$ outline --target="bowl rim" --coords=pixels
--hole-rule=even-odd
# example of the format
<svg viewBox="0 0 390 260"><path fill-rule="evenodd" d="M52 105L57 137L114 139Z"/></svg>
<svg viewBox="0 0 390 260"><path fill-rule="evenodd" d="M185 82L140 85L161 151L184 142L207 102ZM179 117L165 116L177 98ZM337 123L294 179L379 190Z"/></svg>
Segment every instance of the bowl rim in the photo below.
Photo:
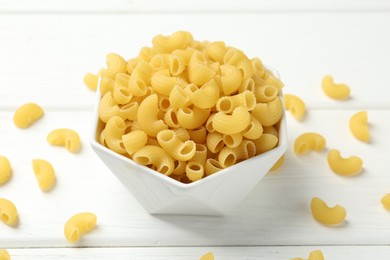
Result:
<svg viewBox="0 0 390 260"><path fill-rule="evenodd" d="M149 175L158 178L162 181L169 184L174 186L179 189L186 190L198 187L209 180L211 180L214 178L220 178L224 175L229 173L232 169L233 171L240 167L242 163L255 160L270 153L275 152L281 149L286 150L288 145L287 136L287 129L285 109L283 109L283 113L280 122L280 126L279 137L278 145L274 148L266 152L240 162L235 164L231 166L194 182L188 183L183 183L172 178L166 175L152 169L148 167L137 163L131 159L124 156L113 151L101 144L96 140L99 121L98 111L101 98L100 88L99 87L101 78L99 74L98 84L97 82L96 100L93 115L92 129L90 135L90 144L92 148L101 150L122 161L130 164L135 167L138 167L145 171ZM279 73L274 69L268 66L265 67L272 72L276 77L280 78ZM283 92L281 89L279 97L284 105ZM283 136L281 136L281 132L282 132Z"/></svg>

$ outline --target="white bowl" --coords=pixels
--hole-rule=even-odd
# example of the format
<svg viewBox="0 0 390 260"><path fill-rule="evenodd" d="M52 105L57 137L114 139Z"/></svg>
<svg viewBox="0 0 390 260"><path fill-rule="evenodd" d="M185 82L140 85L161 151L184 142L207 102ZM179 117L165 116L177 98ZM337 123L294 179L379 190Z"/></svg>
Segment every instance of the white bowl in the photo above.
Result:
<svg viewBox="0 0 390 260"><path fill-rule="evenodd" d="M279 130L279 141L278 146L267 152L244 161L216 173L205 178L189 184L184 184L151 169L145 166L140 165L128 158L114 152L102 145L97 140L97 135L103 126L102 122L98 119L98 105L97 103L95 114L91 139L91 145L93 149L107 166L133 195L144 208L148 212L152 214L174 214L197 215L224 215L228 213L238 205L249 193L280 157L286 152L288 144L287 139L285 112L283 112ZM100 93L98 93L98 103L100 102Z"/></svg>

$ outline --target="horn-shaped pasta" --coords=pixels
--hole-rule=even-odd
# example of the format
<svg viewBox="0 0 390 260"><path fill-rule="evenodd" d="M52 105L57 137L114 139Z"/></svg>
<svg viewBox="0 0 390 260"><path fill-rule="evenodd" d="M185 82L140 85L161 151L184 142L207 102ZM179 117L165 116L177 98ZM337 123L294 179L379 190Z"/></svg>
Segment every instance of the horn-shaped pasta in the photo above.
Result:
<svg viewBox="0 0 390 260"><path fill-rule="evenodd" d="M258 139L254 140L253 140L256 147L256 155L264 153L272 149L277 146L278 142L278 137L272 134L268 134L264 133Z"/></svg>
<svg viewBox="0 0 390 260"><path fill-rule="evenodd" d="M210 113L210 109L203 109L196 107L198 106L193 106L193 108L192 109L188 107L180 108L177 113L177 119L180 125L188 129L194 129L199 127L205 123L208 118Z"/></svg>
<svg viewBox="0 0 390 260"><path fill-rule="evenodd" d="M228 135L240 133L246 129L250 123L250 113L243 107L236 107L233 112L232 115L228 115L222 112L220 112L216 113L212 121L212 125L215 130L223 134L227 134Z"/></svg>
<svg viewBox="0 0 390 260"><path fill-rule="evenodd" d="M171 107L170 104L169 98L166 96L159 96L159 106L160 112L167 112L167 110Z"/></svg>
<svg viewBox="0 0 390 260"><path fill-rule="evenodd" d="M180 125L177 118L177 110L172 107L165 112L164 117L164 121L166 124L168 126L172 128L179 128L180 126Z"/></svg>
<svg viewBox="0 0 390 260"><path fill-rule="evenodd" d="M97 88L99 77L100 76L92 73L88 73L84 76L83 80L85 85L90 89L96 92Z"/></svg>
<svg viewBox="0 0 390 260"><path fill-rule="evenodd" d="M324 150L326 145L326 141L324 137L321 135L316 133L310 132L309 133L305 133L299 136L295 139L294 146L294 151L297 155L301 155L306 153L310 151L320 151Z"/></svg>
<svg viewBox="0 0 390 260"><path fill-rule="evenodd" d="M191 58L188 68L188 72L189 80L193 83L199 86L203 85L211 79L212 79L215 74L215 71L211 68L208 67L206 58L199 52L194 52Z"/></svg>
<svg viewBox="0 0 390 260"><path fill-rule="evenodd" d="M216 131L215 130L212 125L212 121L216 113L212 113L212 115L211 113L205 124L205 127L207 131L207 132L211 133Z"/></svg>
<svg viewBox="0 0 390 260"><path fill-rule="evenodd" d="M125 131L126 126L124 121L121 117L117 116L112 116L108 121L104 129L105 133L105 141L108 147L109 148L114 151L120 154L125 154L126 152L122 139L122 137Z"/></svg>
<svg viewBox="0 0 390 260"><path fill-rule="evenodd" d="M294 117L295 119L300 120L304 117L306 109L305 103L298 97L294 95L288 94L284 94L284 98L285 106L286 110L289 110Z"/></svg>
<svg viewBox="0 0 390 260"><path fill-rule="evenodd" d="M251 58L251 63L254 70L254 74L259 75L261 78L265 72L265 68L262 62L259 58L253 58L252 60Z"/></svg>
<svg viewBox="0 0 390 260"><path fill-rule="evenodd" d="M244 80L243 80L238 90L239 93L241 93L247 90L251 92L255 93L255 82L252 78L248 78Z"/></svg>
<svg viewBox="0 0 390 260"><path fill-rule="evenodd" d="M368 125L368 120L367 113L366 111L362 111L353 115L350 120L349 124L350 130L354 136L356 138L361 141L365 142L369 142L370 138L370 133Z"/></svg>
<svg viewBox="0 0 390 260"><path fill-rule="evenodd" d="M150 66L154 71L167 70L169 69L169 55L167 54L157 54L155 55L154 55L150 62Z"/></svg>
<svg viewBox="0 0 390 260"><path fill-rule="evenodd" d="M28 127L39 119L44 115L44 112L42 108L38 105L34 103L28 103L21 106L15 111L13 119L14 120L14 124L19 128L26 128Z"/></svg>
<svg viewBox="0 0 390 260"><path fill-rule="evenodd" d="M114 100L111 92L108 92L104 94L104 95L101 99L99 104L98 113L99 117L102 121L106 123L111 117L119 114L119 110L120 110L118 106Z"/></svg>
<svg viewBox="0 0 390 260"><path fill-rule="evenodd" d="M74 243L80 240L81 236L89 232L96 226L97 218L95 214L91 213L83 212L85 213L79 213L73 216L65 223L64 228L64 235L68 242L73 243Z"/></svg>
<svg viewBox="0 0 390 260"><path fill-rule="evenodd" d="M325 94L330 97L337 100L343 100L348 98L350 94L350 88L345 84L335 84L333 80L333 76L327 75L323 78L322 83L322 88Z"/></svg>
<svg viewBox="0 0 390 260"><path fill-rule="evenodd" d="M145 46L143 47L142 47L140 51L138 57L138 59L141 63L142 61L146 62L149 62L153 54L152 53L152 49L149 47Z"/></svg>
<svg viewBox="0 0 390 260"><path fill-rule="evenodd" d="M256 98L257 102L266 103L270 102L274 100L275 100L278 95L279 91L275 86L269 85L264 85L262 86L256 86L254 91ZM286 96L285 94L284 97Z"/></svg>
<svg viewBox="0 0 390 260"><path fill-rule="evenodd" d="M0 249L0 259L5 260L9 260L11 259L9 254L7 250L5 249Z"/></svg>
<svg viewBox="0 0 390 260"><path fill-rule="evenodd" d="M339 224L344 221L344 220L346 216L346 212L345 208L339 205L334 206L336 207L331 208L322 200L320 198L314 197L311 202L311 211L314 218L319 222L326 225L334 225Z"/></svg>
<svg viewBox="0 0 390 260"><path fill-rule="evenodd" d="M223 64L225 65L220 66L221 74L221 83L223 91L225 95L230 95L236 91L237 91L240 86L241 86L242 80L242 75L238 68L232 65L227 64Z"/></svg>
<svg viewBox="0 0 390 260"><path fill-rule="evenodd" d="M329 151L328 156L328 163L333 172L334 172L340 175L347 176L352 176L358 174L362 171L363 163L363 162L359 157L353 156L352 156L348 158L342 158L339 151L335 149L333 149Z"/></svg>
<svg viewBox="0 0 390 260"><path fill-rule="evenodd" d="M179 75L185 70L186 66L184 59L181 56L171 55L169 57L169 70L172 75L177 76Z"/></svg>
<svg viewBox="0 0 390 260"><path fill-rule="evenodd" d="M390 193L389 193L385 195L384 195L381 200L382 205L388 210L390 211Z"/></svg>
<svg viewBox="0 0 390 260"><path fill-rule="evenodd" d="M140 61L138 58L132 58L134 59L130 59L127 63L127 68L126 66L127 72L130 76L131 75L134 69Z"/></svg>
<svg viewBox="0 0 390 260"><path fill-rule="evenodd" d="M208 176L217 172L224 169L219 162L219 161L212 158L210 158L206 160L205 169L205 174Z"/></svg>
<svg viewBox="0 0 390 260"><path fill-rule="evenodd" d="M160 131L157 135L157 139L161 147L168 152L168 154L174 158L175 159L181 161L187 161L191 159L195 154L196 148L196 144L191 140L186 141L184 142L178 137L174 131L170 130L162 130L164 131Z"/></svg>
<svg viewBox="0 0 390 260"><path fill-rule="evenodd" d="M310 252L308 260L323 260L325 259L321 251L320 250L316 250L311 252ZM293 260L305 260L301 258L293 258L295 259L290 259Z"/></svg>
<svg viewBox="0 0 390 260"><path fill-rule="evenodd" d="M276 99L268 103L257 103L252 113L260 122L263 126L270 126L276 124L281 118L283 114L283 106L281 101L279 97L276 97Z"/></svg>
<svg viewBox="0 0 390 260"><path fill-rule="evenodd" d="M152 145L146 145L135 153L133 156L133 160L138 163L145 166L152 165L154 169L161 173L165 175L169 175L173 172L174 168L174 160L165 150L160 147Z"/></svg>
<svg viewBox="0 0 390 260"><path fill-rule="evenodd" d="M101 77L100 84L99 88L101 96L103 96L108 92L112 92L114 87L114 80L110 78L105 77Z"/></svg>
<svg viewBox="0 0 390 260"><path fill-rule="evenodd" d="M146 85L150 85L152 74L153 76L153 70L152 68L147 62L143 61L139 61L133 70L131 74L131 78L133 79L137 78L142 80Z"/></svg>
<svg viewBox="0 0 390 260"><path fill-rule="evenodd" d="M207 131L205 127L203 126L200 127L192 130L189 130L188 132L190 136L190 137L195 143L200 144L204 143L206 141Z"/></svg>
<svg viewBox="0 0 390 260"><path fill-rule="evenodd" d="M113 100L114 100L116 104L120 104L121 105L129 103L133 96L127 86L114 85L114 88L112 94Z"/></svg>
<svg viewBox="0 0 390 260"><path fill-rule="evenodd" d="M253 140L256 139L260 138L263 132L263 128L259 120L257 120L257 118L251 114L250 116L251 120L250 123L247 128L243 131L243 135L245 138Z"/></svg>
<svg viewBox="0 0 390 260"><path fill-rule="evenodd" d="M224 96L218 99L216 106L217 110L226 113L231 113L235 108L240 106L244 107L247 111L250 111L254 109L256 105L256 98L253 92L246 90L245 91L239 94L237 94L233 96Z"/></svg>
<svg viewBox="0 0 390 260"><path fill-rule="evenodd" d="M221 133L215 132L209 132L206 138L206 144L208 148L212 153L216 153L218 152L224 147L223 136Z"/></svg>
<svg viewBox="0 0 390 260"><path fill-rule="evenodd" d="M18 222L18 216L17 209L14 204L10 201L6 199L2 198L0 198L0 221L1 221L6 224L13 227L17 226Z"/></svg>
<svg viewBox="0 0 390 260"><path fill-rule="evenodd" d="M186 166L187 162L181 161L179 161L175 160L174 163L174 169L171 175L169 176L174 177L173 175L178 176L185 174Z"/></svg>
<svg viewBox="0 0 390 260"><path fill-rule="evenodd" d="M43 191L50 191L53 187L55 185L56 179L55 173L53 168L51 164L48 162L44 160L40 159L33 159L32 162L33 170L39 186Z"/></svg>
<svg viewBox="0 0 390 260"><path fill-rule="evenodd" d="M220 96L219 92L219 88L217 82L213 79L212 79L206 83L199 89L194 92L190 95L190 99L193 104L200 108L204 109L208 109L213 107L217 102Z"/></svg>
<svg viewBox="0 0 390 260"><path fill-rule="evenodd" d="M193 182L201 179L204 175L204 166L198 162L188 162L186 166L186 175L190 181L191 180Z"/></svg>
<svg viewBox="0 0 390 260"><path fill-rule="evenodd" d="M269 134L273 135L277 137L279 137L279 134L277 129L273 126L264 126L263 129L263 133L265 134Z"/></svg>
<svg viewBox="0 0 390 260"><path fill-rule="evenodd" d="M196 144L196 150L194 156L188 161L193 162L197 162L201 164L201 165L205 165L207 157L207 147L205 145L201 144Z"/></svg>
<svg viewBox="0 0 390 260"><path fill-rule="evenodd" d="M12 175L12 171L11 166L9 161L6 157L2 156L0 156L0 186L8 182Z"/></svg>
<svg viewBox="0 0 390 260"><path fill-rule="evenodd" d="M246 56L247 55L243 54L244 55L242 59L236 65L237 69L238 68L242 75L243 79L247 79L251 78L254 72L254 70L250 61Z"/></svg>
<svg viewBox="0 0 390 260"><path fill-rule="evenodd" d="M170 103L173 108L177 109L188 106L190 103L190 99L184 89L177 85L175 85L169 95L169 99Z"/></svg>
<svg viewBox="0 0 390 260"><path fill-rule="evenodd" d="M223 63L224 57L227 49L224 42L218 41L216 42L212 42L207 45L206 52L207 57L208 57L211 59L220 63Z"/></svg>
<svg viewBox="0 0 390 260"><path fill-rule="evenodd" d="M262 77L262 78L264 81L264 85L272 85L279 89L280 91L284 86L283 82L278 79L278 78L274 76L272 72L268 70L266 70Z"/></svg>
<svg viewBox="0 0 390 260"><path fill-rule="evenodd" d="M147 94L148 88L146 84L141 78L135 77L131 77L128 84L128 92L137 97L143 96Z"/></svg>
<svg viewBox="0 0 390 260"><path fill-rule="evenodd" d="M185 66L187 66L189 64L191 57L193 53L193 51L188 50L184 50L178 49L172 52L172 55L178 56L182 58L184 62Z"/></svg>
<svg viewBox="0 0 390 260"><path fill-rule="evenodd" d="M127 70L127 63L120 55L113 53L111 53L106 55L106 60L107 68L105 69L101 69L100 72L101 77L107 77L113 79L115 79L116 74L121 73L125 73Z"/></svg>
<svg viewBox="0 0 390 260"><path fill-rule="evenodd" d="M177 83L177 79L175 77L171 77L169 71L170 70L161 70L155 73L154 73L151 80L151 84L154 90L158 93L162 95L169 96L173 88Z"/></svg>
<svg viewBox="0 0 390 260"><path fill-rule="evenodd" d="M137 116L138 122L142 130L146 132L150 136L155 137L159 131L165 130L169 127L165 124L163 120L158 119L158 114L159 110L158 105L158 96L155 94L153 94L144 99L140 105L137 112Z"/></svg>
<svg viewBox="0 0 390 260"><path fill-rule="evenodd" d="M232 148L225 146L220 152L218 156L218 160L220 164L223 168L226 168L231 166L240 161L251 158L251 157L255 156L256 152L256 148L255 144L251 141L247 140L245 140L236 148Z"/></svg>
<svg viewBox="0 0 390 260"><path fill-rule="evenodd" d="M137 113L139 106L137 102L132 102L120 107L118 115L119 116L125 120L132 120L130 121L136 120L137 116Z"/></svg>
<svg viewBox="0 0 390 260"><path fill-rule="evenodd" d="M60 128L60 129L53 130L53 131L49 133L47 137L47 141L52 145L57 146L65 146L68 151L73 153L77 153L80 149L81 145L80 137L79 137L78 133L73 130L64 128Z"/></svg>
<svg viewBox="0 0 390 260"><path fill-rule="evenodd" d="M175 133L178 138L184 142L185 141L189 140L191 138L189 133L188 130L182 127L180 127L178 128L172 129Z"/></svg>
<svg viewBox="0 0 390 260"><path fill-rule="evenodd" d="M223 62L225 64L236 65L240 62L245 58L246 58L245 54L241 51L237 49L233 48L228 48L228 49L225 54Z"/></svg>
<svg viewBox="0 0 390 260"><path fill-rule="evenodd" d="M136 130L128 133L124 135L122 135L122 139L123 145L125 149L128 154L132 155L137 151L146 145L148 138L147 134L144 131L140 130Z"/></svg>
<svg viewBox="0 0 390 260"><path fill-rule="evenodd" d="M188 32L184 31L177 31L170 36L166 36L160 35L155 36L152 41L153 43L153 48L160 52L169 53L176 49L185 49L193 39L192 35Z"/></svg>
<svg viewBox="0 0 390 260"><path fill-rule="evenodd" d="M234 148L238 147L241 143L243 139L243 137L242 133L238 133L238 134L227 135L223 135L223 140L226 146L231 147L229 148Z"/></svg>
<svg viewBox="0 0 390 260"><path fill-rule="evenodd" d="M209 252L207 253L200 258L200 260L214 260L214 256L212 252Z"/></svg>

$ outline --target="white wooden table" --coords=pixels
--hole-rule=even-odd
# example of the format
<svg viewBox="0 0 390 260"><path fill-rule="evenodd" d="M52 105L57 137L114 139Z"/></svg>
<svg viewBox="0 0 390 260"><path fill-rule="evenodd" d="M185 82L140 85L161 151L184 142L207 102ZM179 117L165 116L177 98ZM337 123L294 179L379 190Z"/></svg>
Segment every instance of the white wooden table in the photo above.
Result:
<svg viewBox="0 0 390 260"><path fill-rule="evenodd" d="M0 196L11 200L17 205L20 216L20 226L14 229L0 223L0 248L7 248L14 259L195 259L212 250L217 259L289 259L295 257L306 257L311 250L321 249L327 259L390 259L390 215L380 204L381 196L390 191L390 84L388 79L390 55L390 2L384 0L374 1L365 0L325 1L316 0L282 1L204 1L183 2L178 0L163 1L151 0L50 1L0 0L0 154L8 157L13 167L13 179L0 189ZM243 50L250 56L260 56L265 63L278 69L286 85L284 92L296 94L306 101L309 114L304 122L298 123L288 114L290 144L301 132L318 131L327 138L328 148L340 148L345 156L354 154L364 158L364 173L355 178L342 178L332 173L326 164L326 152L297 158L289 147L285 164L277 171L267 175L240 206L227 217L155 216L148 215L96 156L91 149L88 142L96 93L87 89L81 80L87 71L96 71L105 64L105 53L116 52L126 57L135 56L142 45L150 44L152 36L159 33L167 34L179 29L190 30L197 39L224 40L229 44ZM348 213L346 225L330 228L319 225L310 214L309 204L312 196L319 196L332 205L337 203L346 207ZM63 225L69 216L80 211L92 211L98 216L98 227L75 246L67 243L63 235ZM45 136L52 130L59 127L69 127L79 132L83 142L82 153L74 155L48 144ZM43 105L46 112L44 118L28 130L16 129L11 118L16 107L30 101ZM30 163L33 158L48 159L56 169L58 181L54 191L43 194L37 186ZM328 73L333 74L337 82L347 82L352 88L352 98L344 102L337 102L325 97L320 88L321 78ZM372 143L364 144L354 139L348 130L348 121L351 115L360 110L367 110L372 132Z"/></svg>

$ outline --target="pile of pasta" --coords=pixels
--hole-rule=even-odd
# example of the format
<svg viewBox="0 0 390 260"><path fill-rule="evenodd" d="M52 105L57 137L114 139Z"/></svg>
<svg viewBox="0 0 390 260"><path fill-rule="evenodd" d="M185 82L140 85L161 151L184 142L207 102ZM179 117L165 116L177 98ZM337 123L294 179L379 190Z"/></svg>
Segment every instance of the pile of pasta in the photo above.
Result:
<svg viewBox="0 0 390 260"><path fill-rule="evenodd" d="M265 68L259 58L250 59L241 51L235 48L226 46L224 42L195 41L190 33L185 31L178 31L169 36L158 35L153 38L151 47L142 47L138 56L127 61L117 54L107 54L107 68L100 70L100 87L101 99L98 112L104 127L100 134L99 140L102 145L141 164L184 183L193 182L242 161L272 149L278 144L278 126L283 113L283 104L279 97L283 84L273 73Z"/></svg>

